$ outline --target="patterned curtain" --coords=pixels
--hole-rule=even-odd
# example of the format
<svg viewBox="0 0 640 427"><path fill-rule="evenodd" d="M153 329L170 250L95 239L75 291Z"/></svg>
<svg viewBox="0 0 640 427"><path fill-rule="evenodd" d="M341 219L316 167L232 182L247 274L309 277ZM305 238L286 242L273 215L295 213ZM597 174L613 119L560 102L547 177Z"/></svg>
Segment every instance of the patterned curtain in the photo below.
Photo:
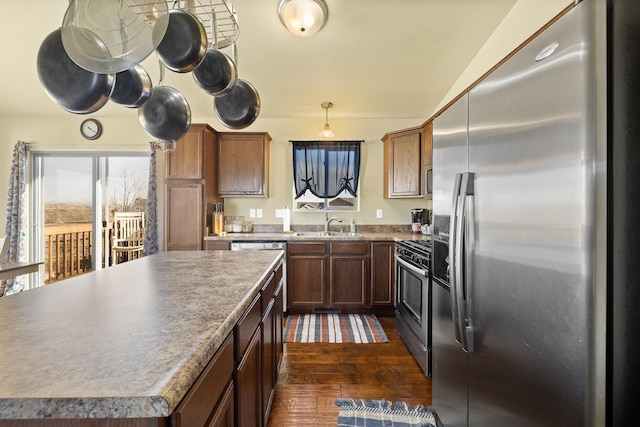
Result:
<svg viewBox="0 0 640 427"><path fill-rule="evenodd" d="M12 159L8 191L7 207L6 210L7 216L5 229L7 234L10 238L10 243L7 260L11 262L23 261L26 259L25 250L27 229L26 216L26 166L29 148L25 142L20 141L15 144ZM21 278L3 280L0 284L0 296L13 294L21 291L25 287L21 282Z"/></svg>
<svg viewBox="0 0 640 427"><path fill-rule="evenodd" d="M161 151L160 144L151 141L150 146L151 153L150 158L148 192L146 208L146 225L144 239L143 256L150 255L158 252L158 226L157 213L158 209L157 204L157 183L156 179L157 175L157 153Z"/></svg>
<svg viewBox="0 0 640 427"><path fill-rule="evenodd" d="M360 149L361 141L291 141L293 145L293 162L294 182L296 193L295 198L299 198L308 190L317 197L324 198L333 198L345 190L356 198L359 181Z"/></svg>

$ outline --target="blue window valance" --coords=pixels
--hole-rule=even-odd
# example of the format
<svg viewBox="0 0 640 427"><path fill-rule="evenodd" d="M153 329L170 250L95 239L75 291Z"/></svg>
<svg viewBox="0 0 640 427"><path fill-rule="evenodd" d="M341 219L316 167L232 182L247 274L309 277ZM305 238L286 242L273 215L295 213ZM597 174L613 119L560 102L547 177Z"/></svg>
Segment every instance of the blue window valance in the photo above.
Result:
<svg viewBox="0 0 640 427"><path fill-rule="evenodd" d="M333 198L346 191L356 198L359 180L360 155L361 141L291 141L293 145L293 168L296 199L300 197L308 190L318 198Z"/></svg>

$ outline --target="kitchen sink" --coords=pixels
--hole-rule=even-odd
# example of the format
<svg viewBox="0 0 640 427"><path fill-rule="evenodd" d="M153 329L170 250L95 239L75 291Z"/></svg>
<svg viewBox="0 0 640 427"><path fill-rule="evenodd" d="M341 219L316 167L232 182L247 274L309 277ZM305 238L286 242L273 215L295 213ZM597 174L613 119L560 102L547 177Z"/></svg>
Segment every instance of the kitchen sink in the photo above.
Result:
<svg viewBox="0 0 640 427"><path fill-rule="evenodd" d="M321 231L311 231L307 232L297 232L293 233L293 236L306 237L357 237L362 235L361 233L341 232L327 231L329 232Z"/></svg>

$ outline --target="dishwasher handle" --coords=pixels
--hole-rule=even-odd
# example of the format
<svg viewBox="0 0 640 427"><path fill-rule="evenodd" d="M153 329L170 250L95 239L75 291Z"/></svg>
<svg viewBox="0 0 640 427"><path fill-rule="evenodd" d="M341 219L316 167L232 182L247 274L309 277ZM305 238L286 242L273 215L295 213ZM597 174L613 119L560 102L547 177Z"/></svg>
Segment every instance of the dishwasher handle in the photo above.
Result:
<svg viewBox="0 0 640 427"><path fill-rule="evenodd" d="M286 250L286 242L262 241L244 241L240 242L231 242L231 251L256 250Z"/></svg>

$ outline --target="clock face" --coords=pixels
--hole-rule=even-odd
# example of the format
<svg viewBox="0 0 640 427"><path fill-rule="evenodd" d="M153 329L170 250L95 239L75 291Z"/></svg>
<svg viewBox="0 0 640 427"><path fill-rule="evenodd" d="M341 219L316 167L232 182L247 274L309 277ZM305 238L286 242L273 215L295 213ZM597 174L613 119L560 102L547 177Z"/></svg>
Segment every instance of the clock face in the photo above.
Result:
<svg viewBox="0 0 640 427"><path fill-rule="evenodd" d="M82 136L87 139L91 140L95 140L101 135L102 131L102 127L100 122L95 119L87 119L82 122L80 129Z"/></svg>

